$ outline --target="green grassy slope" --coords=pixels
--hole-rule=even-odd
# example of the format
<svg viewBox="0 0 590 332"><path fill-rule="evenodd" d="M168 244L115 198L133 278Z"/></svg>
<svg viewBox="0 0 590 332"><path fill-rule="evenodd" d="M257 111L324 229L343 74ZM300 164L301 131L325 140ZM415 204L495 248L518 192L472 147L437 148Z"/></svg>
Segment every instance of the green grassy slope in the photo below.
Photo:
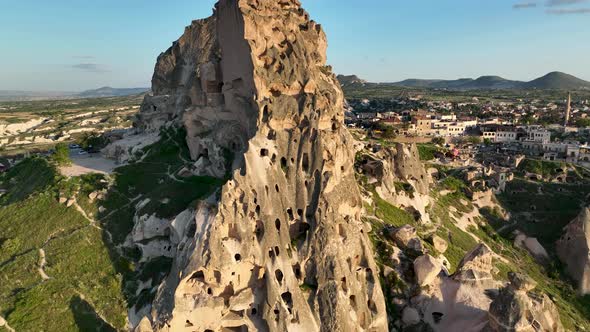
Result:
<svg viewBox="0 0 590 332"><path fill-rule="evenodd" d="M162 132L162 140L146 148L139 160L118 169L112 176L88 175L67 179L57 174L54 166L42 158L27 159L0 177L0 188L8 190L0 199L0 315L8 320L10 326L18 331L53 331L124 330L127 308L152 301L155 291L150 289L138 294L138 282L151 279L155 287L165 277L171 266L172 259L161 257L140 264L139 248L118 248L132 230L134 214L155 214L161 218L171 218L186 209L195 207L197 201L210 195L223 184L224 180L205 177L180 178L176 173L190 163L188 149L184 141L185 133L181 130L170 129ZM77 210L76 204L69 208L57 202L59 197L75 197L78 205L90 219ZM44 272L50 279L44 280L39 269L41 262L40 249L44 249L46 262ZM89 193L107 191L103 200L90 200ZM146 199L151 201L136 212L136 204Z"/></svg>
<svg viewBox="0 0 590 332"><path fill-rule="evenodd" d="M66 180L58 176L52 166L42 159L29 159L17 166L2 178L2 186L10 191L2 200L3 205L0 209L0 236L2 240L0 254L0 314L8 320L11 326L18 331L77 331L86 318L71 307L71 302L82 297L93 311L86 317L102 316L109 326L122 330L125 325L125 302L120 290L121 279L111 264L107 248L102 240L102 231L93 227L74 207L67 208L56 201L60 183ZM39 271L41 259L39 249L45 250L46 265L44 269L49 279L44 281ZM33 170L41 170L43 177L33 177Z"/></svg>

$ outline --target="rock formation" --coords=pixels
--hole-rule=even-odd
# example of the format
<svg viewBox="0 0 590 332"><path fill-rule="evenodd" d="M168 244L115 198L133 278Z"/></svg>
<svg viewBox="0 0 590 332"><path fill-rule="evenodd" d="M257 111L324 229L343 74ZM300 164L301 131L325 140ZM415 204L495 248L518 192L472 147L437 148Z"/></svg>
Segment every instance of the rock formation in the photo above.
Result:
<svg viewBox="0 0 590 332"><path fill-rule="evenodd" d="M230 177L218 196L201 203L190 226L181 228L171 273L160 287L148 318L155 330L169 331L387 331L387 322L384 301L370 243L361 216L362 204L354 176L352 138L343 126L343 94L326 61L326 37L320 26L311 20L297 0L220 0L210 18L193 22L178 41L159 57L153 78L153 95L146 97L135 125L145 133L157 131L163 126L185 126L191 156L195 162L194 174L222 177L229 173ZM144 220L137 234L144 234L150 230L150 220ZM147 330L145 317L139 329Z"/></svg>
<svg viewBox="0 0 590 332"><path fill-rule="evenodd" d="M557 308L548 296L533 292L536 284L533 280L521 274L509 273L509 284L504 287L503 283L495 280L493 276L493 258L497 256L485 244L481 244L465 255L455 273L451 277L440 272L440 262L429 256L422 256L414 261L416 281L421 287L421 294L410 299L410 305L405 307L402 313L402 326L422 326L421 330L446 331L486 331L490 332L527 331L564 331ZM425 329L423 324L428 324L429 328Z"/></svg>
<svg viewBox="0 0 590 332"><path fill-rule="evenodd" d="M525 276L514 273L509 273L510 284L506 287L502 288L495 300L491 303L489 311L489 325L485 331L503 332L547 331L555 332L564 331L557 309L547 295L541 295L530 292L536 287L536 283Z"/></svg>
<svg viewBox="0 0 590 332"><path fill-rule="evenodd" d="M565 227L563 236L558 241L556 247L559 258L567 267L567 271L578 284L577 286L579 293L583 295L590 294L590 208L585 208L578 217Z"/></svg>
<svg viewBox="0 0 590 332"><path fill-rule="evenodd" d="M394 147L386 147L374 153L365 150L357 164L361 173L365 175L370 181L377 184L376 189L377 193L384 199L396 206L413 210L419 215L422 222L429 222L430 219L426 209L431 202L430 191L430 187L432 180L431 176L425 169L420 160L416 144L403 144L399 143Z"/></svg>

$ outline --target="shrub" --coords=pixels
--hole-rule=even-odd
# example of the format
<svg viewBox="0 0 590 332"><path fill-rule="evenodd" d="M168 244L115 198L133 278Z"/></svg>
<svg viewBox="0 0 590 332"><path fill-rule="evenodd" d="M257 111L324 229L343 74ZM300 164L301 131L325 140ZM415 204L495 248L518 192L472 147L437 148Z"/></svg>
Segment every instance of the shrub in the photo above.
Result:
<svg viewBox="0 0 590 332"><path fill-rule="evenodd" d="M56 145L54 155L52 156L52 160L56 165L61 166L67 166L71 165L70 152L68 146L64 143L60 143Z"/></svg>

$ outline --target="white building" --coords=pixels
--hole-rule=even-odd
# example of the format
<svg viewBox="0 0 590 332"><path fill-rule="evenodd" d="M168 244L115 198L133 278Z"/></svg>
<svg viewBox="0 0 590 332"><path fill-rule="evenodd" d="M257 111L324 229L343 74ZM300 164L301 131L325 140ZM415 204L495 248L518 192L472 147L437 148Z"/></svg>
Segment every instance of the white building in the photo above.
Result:
<svg viewBox="0 0 590 332"><path fill-rule="evenodd" d="M550 142L551 140L551 134L552 133L540 126L529 126L525 128L526 136L524 140L525 141L545 144Z"/></svg>
<svg viewBox="0 0 590 332"><path fill-rule="evenodd" d="M499 143L505 143L516 142L518 139L518 133L515 131L497 131L496 134L494 142Z"/></svg>

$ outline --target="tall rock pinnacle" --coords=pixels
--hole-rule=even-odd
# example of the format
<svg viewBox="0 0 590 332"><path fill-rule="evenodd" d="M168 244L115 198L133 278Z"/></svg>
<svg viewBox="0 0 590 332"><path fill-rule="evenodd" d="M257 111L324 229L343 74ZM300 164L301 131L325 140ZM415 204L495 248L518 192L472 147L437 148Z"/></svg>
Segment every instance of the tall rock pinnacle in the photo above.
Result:
<svg viewBox="0 0 590 332"><path fill-rule="evenodd" d="M217 3L212 17L192 23L170 49L159 57L153 78L153 96L146 97L135 125L145 131L153 131L170 124L185 126L195 174L222 177L229 172L230 178L217 196L200 205L193 223L178 246L171 273L159 288L149 319L154 330L178 331L387 331L387 322L385 306L370 242L361 215L362 204L353 171L354 155L351 136L343 126L343 92L326 62L326 37L320 26L311 20L297 0L222 0Z"/></svg>

